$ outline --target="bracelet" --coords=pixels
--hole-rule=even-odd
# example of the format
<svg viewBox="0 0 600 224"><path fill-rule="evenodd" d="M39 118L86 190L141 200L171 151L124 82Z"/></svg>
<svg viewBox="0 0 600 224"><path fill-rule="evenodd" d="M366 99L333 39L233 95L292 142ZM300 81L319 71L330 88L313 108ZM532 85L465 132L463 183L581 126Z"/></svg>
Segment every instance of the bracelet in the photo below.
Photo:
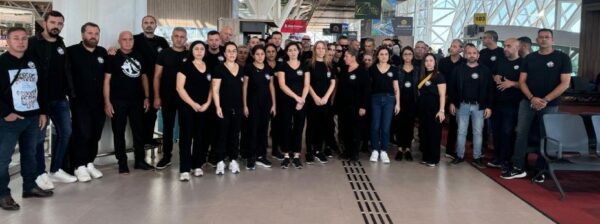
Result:
<svg viewBox="0 0 600 224"><path fill-rule="evenodd" d="M527 99L530 101L531 101L535 96L532 95L532 96Z"/></svg>

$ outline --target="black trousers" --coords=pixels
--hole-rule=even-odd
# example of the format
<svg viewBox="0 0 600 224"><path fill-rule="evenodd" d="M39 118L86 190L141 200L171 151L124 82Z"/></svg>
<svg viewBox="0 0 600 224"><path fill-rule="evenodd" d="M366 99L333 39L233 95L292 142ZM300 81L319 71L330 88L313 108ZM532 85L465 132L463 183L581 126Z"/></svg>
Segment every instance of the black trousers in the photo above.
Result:
<svg viewBox="0 0 600 224"><path fill-rule="evenodd" d="M173 135L175 123L175 119L177 114L178 103L174 100L170 99L167 101L162 101L161 110L163 126L163 159L172 159L173 143Z"/></svg>
<svg viewBox="0 0 600 224"><path fill-rule="evenodd" d="M458 125L457 121L456 116L452 115L449 113L445 115L448 116L446 120L449 120L448 132L446 148L446 154L452 155L456 155L456 147L457 139Z"/></svg>
<svg viewBox="0 0 600 224"><path fill-rule="evenodd" d="M209 144L209 138L207 126L207 112L196 112L186 105L182 105L179 110L180 139L179 144L180 166L180 172L190 172L191 169L201 168L206 161L206 156Z"/></svg>
<svg viewBox="0 0 600 224"><path fill-rule="evenodd" d="M127 159L126 151L125 133L128 120L130 125L133 137L134 153L136 162L144 160L145 155L143 137L143 121L142 117L144 113L143 104L143 100L133 101L112 100L112 105L115 112L112 119L112 127L114 138L115 155L120 163L126 163Z"/></svg>
<svg viewBox="0 0 600 224"><path fill-rule="evenodd" d="M440 160L440 145L441 141L442 125L435 117L439 109L435 106L440 104L437 101L424 99L419 104L419 135L420 147L423 154L423 161L429 163L438 164Z"/></svg>
<svg viewBox="0 0 600 224"><path fill-rule="evenodd" d="M75 169L80 166L84 166L94 161L98 152L98 143L101 138L106 116L103 110L103 103L94 106L90 106L88 103L72 100L70 105L71 107L71 111L73 130L71 141L71 149L73 157L72 164Z"/></svg>
<svg viewBox="0 0 600 224"><path fill-rule="evenodd" d="M282 125L281 119L282 121L282 116L281 111L283 111L282 107L283 109L282 103L278 103L276 106L276 116L272 117L270 133L271 137L272 154L273 156L273 152L281 152L282 140ZM282 102L282 100L278 98L277 97L277 102Z"/></svg>
<svg viewBox="0 0 600 224"><path fill-rule="evenodd" d="M305 106L300 110L295 110L296 102L290 99L286 99L281 102L282 106L280 113L281 115L281 146L282 152L287 153L291 152L294 153L300 153L302 148L302 139L304 128L306 116L306 110Z"/></svg>
<svg viewBox="0 0 600 224"><path fill-rule="evenodd" d="M335 134L336 130L336 124L335 119L336 121L335 115L336 115L331 105L328 106L332 109L330 109L326 116L325 121L325 143L327 147L326 150L330 150L339 151L338 142Z"/></svg>
<svg viewBox="0 0 600 224"><path fill-rule="evenodd" d="M394 125L393 123L394 130L393 134L395 135L396 144L400 147L410 150L414 134L415 121L417 112L416 103L411 104L405 104L401 105L401 110L399 114L393 118Z"/></svg>
<svg viewBox="0 0 600 224"><path fill-rule="evenodd" d="M313 103L307 104L307 122L306 137L307 155L314 155L318 152L323 152L323 147L327 134L329 114L331 113L331 107L328 105L318 106Z"/></svg>
<svg viewBox="0 0 600 224"><path fill-rule="evenodd" d="M240 132L241 133L240 142L240 154L242 158L246 159L250 158L250 147L249 131L249 118L242 116L242 120Z"/></svg>
<svg viewBox="0 0 600 224"><path fill-rule="evenodd" d="M152 142L154 138L154 132L157 116L157 110L152 106L150 106L149 110L143 115L143 127L144 125L143 135L144 143L147 144ZM153 104L153 100L151 99L150 105L154 105Z"/></svg>
<svg viewBox="0 0 600 224"><path fill-rule="evenodd" d="M247 139L248 143L248 148L247 154L248 158L255 159L259 157L265 157L267 152L268 136L268 130L270 118L270 106L265 106L261 107L257 106L253 106L249 108L248 126L245 138L243 133L242 135L242 139Z"/></svg>
<svg viewBox="0 0 600 224"><path fill-rule="evenodd" d="M339 120L338 121L340 136L343 145L346 151L344 152L349 155L351 159L357 160L359 157L359 143L361 139L361 125L360 127L361 118L359 115L359 108L354 106L339 107L338 116Z"/></svg>
<svg viewBox="0 0 600 224"><path fill-rule="evenodd" d="M236 160L238 158L240 139L240 131L242 119L242 112L241 108L234 109L232 108L222 108L223 118L218 118L218 140L216 143L216 150L217 162L223 161L227 157L232 160Z"/></svg>

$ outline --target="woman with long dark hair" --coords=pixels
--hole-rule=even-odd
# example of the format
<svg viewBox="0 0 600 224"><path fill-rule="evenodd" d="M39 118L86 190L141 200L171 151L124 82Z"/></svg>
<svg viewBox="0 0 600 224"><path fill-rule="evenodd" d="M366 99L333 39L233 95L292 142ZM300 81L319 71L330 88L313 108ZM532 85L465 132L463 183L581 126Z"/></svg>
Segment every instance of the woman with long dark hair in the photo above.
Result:
<svg viewBox="0 0 600 224"><path fill-rule="evenodd" d="M251 54L253 58L253 62L246 65L244 73L243 94L244 114L248 119L248 131L246 132L249 145L246 169L250 170L254 170L256 164L266 167L271 167L272 163L266 158L266 151L268 139L267 131L269 126L270 116L276 114L275 106L275 94L273 73L271 68L265 62L265 47L258 45L251 50Z"/></svg>
<svg viewBox="0 0 600 224"><path fill-rule="evenodd" d="M400 112L400 92L398 84L398 77L397 68L390 64L391 52L387 47L380 47L376 53L376 57L375 64L369 69L371 99L371 138L372 152L370 158L370 162L377 162L379 158L386 164L390 162L387 152L389 142L392 117Z"/></svg>
<svg viewBox="0 0 600 224"><path fill-rule="evenodd" d="M243 95L242 90L243 76L243 72L240 67L236 62L237 52L237 46L232 41L224 44L225 54L225 62L216 67L212 78L212 89L214 102L218 118L218 140L216 144L217 162L216 175L223 175L225 168L225 158L229 157L230 161L229 168L234 175L240 172L239 165L236 160L239 152L240 130L243 109L242 100Z"/></svg>
<svg viewBox="0 0 600 224"><path fill-rule="evenodd" d="M420 80L417 86L419 95L418 97L419 131L420 148L423 153L423 160L421 163L430 167L435 167L439 163L440 157L440 146L442 130L442 123L445 118L446 83L442 74L438 72L437 63L435 56L429 53L424 56L420 74Z"/></svg>
<svg viewBox="0 0 600 224"><path fill-rule="evenodd" d="M395 135L396 142L398 146L398 152L396 153L395 160L399 161L403 159L403 158L408 161L412 161L411 147L414 134L415 123L417 110L417 101L418 91L417 87L420 77L420 68L413 65L414 55L414 50L409 45L401 50L402 63L399 69L399 81L401 101L400 99L402 109L398 115L394 117L393 124L395 128L393 135Z"/></svg>
<svg viewBox="0 0 600 224"><path fill-rule="evenodd" d="M281 164L282 168L287 169L291 162L298 170L303 168L300 157L302 142L302 138L306 116L305 102L309 91L310 83L310 75L304 71L301 61L299 60L300 48L298 43L292 42L287 44L285 49L286 55L286 59L276 69L276 74L280 88L284 95L280 98L280 102L276 102L281 106L279 112L281 116L282 140L281 144L281 148L284 154L284 158ZM290 158L290 152L293 153L293 158Z"/></svg>

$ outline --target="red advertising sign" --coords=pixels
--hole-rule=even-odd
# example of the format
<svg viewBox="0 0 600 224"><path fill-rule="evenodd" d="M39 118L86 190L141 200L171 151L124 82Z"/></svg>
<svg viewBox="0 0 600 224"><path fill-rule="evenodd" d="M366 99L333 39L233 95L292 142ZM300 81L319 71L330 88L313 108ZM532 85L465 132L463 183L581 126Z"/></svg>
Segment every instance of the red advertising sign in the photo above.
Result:
<svg viewBox="0 0 600 224"><path fill-rule="evenodd" d="M287 19L281 29L281 32L286 33L302 33L306 32L307 26L307 21L303 20L291 20Z"/></svg>

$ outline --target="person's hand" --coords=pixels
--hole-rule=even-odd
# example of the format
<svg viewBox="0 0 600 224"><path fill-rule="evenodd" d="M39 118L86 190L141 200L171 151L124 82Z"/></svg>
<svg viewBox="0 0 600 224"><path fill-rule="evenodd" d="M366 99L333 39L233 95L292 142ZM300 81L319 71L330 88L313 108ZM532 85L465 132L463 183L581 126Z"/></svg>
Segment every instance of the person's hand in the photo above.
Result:
<svg viewBox="0 0 600 224"><path fill-rule="evenodd" d="M505 81L502 81L498 83L497 84L497 89L501 91L503 91L507 89L511 88L515 86L515 82L513 81L507 80L503 80Z"/></svg>
<svg viewBox="0 0 600 224"><path fill-rule="evenodd" d="M360 108L359 111L359 116L363 117L364 116L366 115L366 109L362 108Z"/></svg>
<svg viewBox="0 0 600 224"><path fill-rule="evenodd" d="M148 111L150 108L150 103L148 98L145 98L143 102L144 112L148 112Z"/></svg>
<svg viewBox="0 0 600 224"><path fill-rule="evenodd" d="M197 103L195 101L191 106L194 111L197 112L201 112L202 107L203 106Z"/></svg>
<svg viewBox="0 0 600 224"><path fill-rule="evenodd" d="M155 96L153 105L155 109L160 109L161 105L161 99L160 97L156 97Z"/></svg>
<svg viewBox="0 0 600 224"><path fill-rule="evenodd" d="M4 117L4 120L7 122L13 122L17 120L18 119L23 119L25 118L21 116L14 113L10 113L8 116Z"/></svg>
<svg viewBox="0 0 600 224"><path fill-rule="evenodd" d="M303 103L297 103L295 109L299 111L300 109L301 111L304 105Z"/></svg>
<svg viewBox="0 0 600 224"><path fill-rule="evenodd" d="M222 109L221 107L217 107L216 109L216 113L218 117L222 119L223 118L224 118L223 114Z"/></svg>
<svg viewBox="0 0 600 224"><path fill-rule="evenodd" d="M546 101L542 99L537 97L533 97L531 100L531 104L533 108L539 111L546 107L547 103Z"/></svg>
<svg viewBox="0 0 600 224"><path fill-rule="evenodd" d="M493 79L496 84L500 84L502 81L502 76L498 75L494 75L493 78Z"/></svg>
<svg viewBox="0 0 600 224"><path fill-rule="evenodd" d="M207 103L206 103L202 105L198 112L203 112L207 111L210 105Z"/></svg>
<svg viewBox="0 0 600 224"><path fill-rule="evenodd" d="M396 115L400 112L401 108L399 104L396 104L394 110L394 115Z"/></svg>
<svg viewBox="0 0 600 224"><path fill-rule="evenodd" d="M322 99L321 97L321 105L327 105L327 104L329 100L327 97L323 97Z"/></svg>
<svg viewBox="0 0 600 224"><path fill-rule="evenodd" d="M492 110L488 108L487 107L484 111L484 118L486 119L490 118L492 114Z"/></svg>
<svg viewBox="0 0 600 224"><path fill-rule="evenodd" d="M113 116L115 112L111 103L106 103L104 109L104 111L107 117L112 118L113 118Z"/></svg>
<svg viewBox="0 0 600 224"><path fill-rule="evenodd" d="M451 113L454 117L456 114L456 106L455 108L454 104L450 104L449 108L450 110L450 115Z"/></svg>
<svg viewBox="0 0 600 224"><path fill-rule="evenodd" d="M305 100L301 97L297 96L294 98L298 104L304 104L305 102Z"/></svg>
<svg viewBox="0 0 600 224"><path fill-rule="evenodd" d="M47 123L47 116L43 114L42 114L40 115L39 116L39 126L40 130L43 130L45 127Z"/></svg>
<svg viewBox="0 0 600 224"><path fill-rule="evenodd" d="M276 116L276 107L274 106L272 106L270 110L270 112L272 116Z"/></svg>
<svg viewBox="0 0 600 224"><path fill-rule="evenodd" d="M244 107L243 111L244 113L244 115L247 119L249 116L249 108L248 107Z"/></svg>
<svg viewBox="0 0 600 224"><path fill-rule="evenodd" d="M107 50L107 54L111 56L117 55L116 54L117 52L117 48L115 47L111 47Z"/></svg>
<svg viewBox="0 0 600 224"><path fill-rule="evenodd" d="M436 117L441 124L445 119L445 113L442 111L438 111L435 117L435 119Z"/></svg>
<svg viewBox="0 0 600 224"><path fill-rule="evenodd" d="M322 98L321 98L317 96L315 100L314 98L315 104L317 106L322 106L323 105L322 102Z"/></svg>

